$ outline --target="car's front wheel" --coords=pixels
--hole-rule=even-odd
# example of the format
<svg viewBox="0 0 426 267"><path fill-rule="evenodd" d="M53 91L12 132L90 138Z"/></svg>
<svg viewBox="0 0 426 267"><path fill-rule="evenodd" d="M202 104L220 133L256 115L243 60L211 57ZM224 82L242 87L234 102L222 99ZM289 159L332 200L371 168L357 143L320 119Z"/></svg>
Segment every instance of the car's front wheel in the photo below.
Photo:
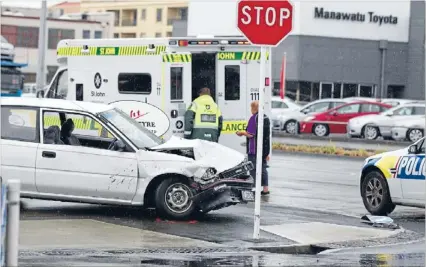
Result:
<svg viewBox="0 0 426 267"><path fill-rule="evenodd" d="M361 193L363 201L365 207L371 214L376 215L387 215L391 213L395 208L395 206L392 202L387 182L383 176L379 171L370 171L365 177L362 183L361 188Z"/></svg>
<svg viewBox="0 0 426 267"><path fill-rule="evenodd" d="M184 220L190 218L194 213L196 209L196 205L191 199L193 195L193 191L188 185L182 178L168 178L163 181L156 189L155 199L157 211L161 216L177 220Z"/></svg>
<svg viewBox="0 0 426 267"><path fill-rule="evenodd" d="M329 135L329 129L327 125L325 124L315 124L313 127L313 133L317 136L324 137Z"/></svg>
<svg viewBox="0 0 426 267"><path fill-rule="evenodd" d="M364 138L370 140L374 140L378 138L380 134L378 128L374 126L370 126L368 125L366 126L365 126L363 134Z"/></svg>
<svg viewBox="0 0 426 267"><path fill-rule="evenodd" d="M410 129L407 133L407 139L411 142L416 142L422 138L424 134L422 129Z"/></svg>

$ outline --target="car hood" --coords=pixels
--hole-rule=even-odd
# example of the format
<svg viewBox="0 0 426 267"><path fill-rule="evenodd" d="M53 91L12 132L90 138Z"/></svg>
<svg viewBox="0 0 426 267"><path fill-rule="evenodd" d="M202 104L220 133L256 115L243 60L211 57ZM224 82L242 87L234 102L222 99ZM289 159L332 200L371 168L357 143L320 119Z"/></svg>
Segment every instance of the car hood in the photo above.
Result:
<svg viewBox="0 0 426 267"><path fill-rule="evenodd" d="M191 151L197 166L204 167L212 167L216 169L218 173L225 171L238 165L245 160L245 155L237 151L216 143L198 139L190 140L174 136L172 136L169 140L162 144L149 149L156 151Z"/></svg>
<svg viewBox="0 0 426 267"><path fill-rule="evenodd" d="M408 147L404 148L396 150L385 152L368 157L365 161L367 162L371 160L371 159L375 159L380 158L387 156L402 156L407 154L408 152Z"/></svg>

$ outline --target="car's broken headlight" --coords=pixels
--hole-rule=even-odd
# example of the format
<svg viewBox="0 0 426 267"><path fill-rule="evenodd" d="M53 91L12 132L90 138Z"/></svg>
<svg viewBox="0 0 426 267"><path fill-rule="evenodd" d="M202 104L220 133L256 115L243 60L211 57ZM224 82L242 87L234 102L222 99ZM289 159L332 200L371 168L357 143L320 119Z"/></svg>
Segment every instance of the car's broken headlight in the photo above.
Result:
<svg viewBox="0 0 426 267"><path fill-rule="evenodd" d="M214 168L208 168L201 178L203 180L209 180L215 177L217 172L218 171Z"/></svg>

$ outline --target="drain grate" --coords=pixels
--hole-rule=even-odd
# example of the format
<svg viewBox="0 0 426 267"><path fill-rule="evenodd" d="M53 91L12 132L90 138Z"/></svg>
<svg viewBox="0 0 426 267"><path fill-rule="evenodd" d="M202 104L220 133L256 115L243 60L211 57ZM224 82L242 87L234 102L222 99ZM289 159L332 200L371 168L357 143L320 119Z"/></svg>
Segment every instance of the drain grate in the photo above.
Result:
<svg viewBox="0 0 426 267"><path fill-rule="evenodd" d="M166 254L170 253L187 254L196 254L217 253L224 253L245 252L249 252L249 250L245 248L229 247L214 247L210 248L202 247L190 247L188 248L150 248L146 249L128 250L106 250L105 253L116 254Z"/></svg>

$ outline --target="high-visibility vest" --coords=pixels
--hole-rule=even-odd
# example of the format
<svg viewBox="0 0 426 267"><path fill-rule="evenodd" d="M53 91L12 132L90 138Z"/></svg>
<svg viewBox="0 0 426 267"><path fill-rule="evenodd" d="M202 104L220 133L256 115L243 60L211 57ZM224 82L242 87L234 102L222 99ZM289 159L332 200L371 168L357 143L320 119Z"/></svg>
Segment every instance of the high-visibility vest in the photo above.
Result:
<svg viewBox="0 0 426 267"><path fill-rule="evenodd" d="M208 95L204 95L195 99L192 103L189 109L195 113L195 116L193 128L198 128L215 129L217 130L219 126L219 117L222 115L217 105L214 101L212 97Z"/></svg>

